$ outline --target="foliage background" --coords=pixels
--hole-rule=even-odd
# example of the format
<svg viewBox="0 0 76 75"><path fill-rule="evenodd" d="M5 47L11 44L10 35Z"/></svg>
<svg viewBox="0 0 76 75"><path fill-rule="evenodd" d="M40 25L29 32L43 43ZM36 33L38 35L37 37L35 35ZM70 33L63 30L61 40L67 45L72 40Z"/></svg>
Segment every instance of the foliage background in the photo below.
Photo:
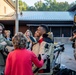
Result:
<svg viewBox="0 0 76 75"><path fill-rule="evenodd" d="M70 4L67 2L58 2L55 0L45 0L45 3L41 1L41 0L36 2L35 4L34 2L34 6L29 6L24 2L21 0L19 0L19 10L22 11L66 11L70 8L75 4L76 4L76 1Z"/></svg>

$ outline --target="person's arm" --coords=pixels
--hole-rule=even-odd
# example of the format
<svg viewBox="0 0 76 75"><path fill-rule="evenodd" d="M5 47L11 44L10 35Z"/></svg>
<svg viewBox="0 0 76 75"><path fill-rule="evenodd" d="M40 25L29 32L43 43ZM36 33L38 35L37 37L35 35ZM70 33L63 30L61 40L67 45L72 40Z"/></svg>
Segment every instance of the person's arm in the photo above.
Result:
<svg viewBox="0 0 76 75"><path fill-rule="evenodd" d="M76 39L76 34L72 36L69 38L72 42L73 41Z"/></svg>
<svg viewBox="0 0 76 75"><path fill-rule="evenodd" d="M6 42L8 46L13 46L12 41L5 40L5 42Z"/></svg>
<svg viewBox="0 0 76 75"><path fill-rule="evenodd" d="M44 62L45 61L41 59L40 61L39 61L36 55L32 52L31 51L32 57L32 62L39 68L43 66Z"/></svg>
<svg viewBox="0 0 76 75"><path fill-rule="evenodd" d="M0 45L6 45L8 44L4 41L0 43Z"/></svg>
<svg viewBox="0 0 76 75"><path fill-rule="evenodd" d="M74 41L75 39L73 36L69 38L70 41Z"/></svg>
<svg viewBox="0 0 76 75"><path fill-rule="evenodd" d="M74 35L73 38L76 39L76 35Z"/></svg>
<svg viewBox="0 0 76 75"><path fill-rule="evenodd" d="M6 60L5 71L4 70L4 75L10 75L11 67L11 65L10 54L9 54Z"/></svg>
<svg viewBox="0 0 76 75"><path fill-rule="evenodd" d="M6 45L11 46L13 46L12 41L5 40L7 39L4 37L3 36L4 42L6 42Z"/></svg>

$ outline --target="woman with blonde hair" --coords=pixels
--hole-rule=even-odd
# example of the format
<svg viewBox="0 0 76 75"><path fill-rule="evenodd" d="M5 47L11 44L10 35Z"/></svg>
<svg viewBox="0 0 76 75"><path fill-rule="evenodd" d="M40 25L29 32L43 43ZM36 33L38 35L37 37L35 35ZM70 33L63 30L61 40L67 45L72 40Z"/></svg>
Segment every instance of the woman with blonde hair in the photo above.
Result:
<svg viewBox="0 0 76 75"><path fill-rule="evenodd" d="M26 32L24 34L27 40L26 47L27 49L31 50L32 48L33 42L35 42L35 40L32 34L31 30L27 29L29 30L26 30Z"/></svg>
<svg viewBox="0 0 76 75"><path fill-rule="evenodd" d="M4 35L6 39L6 40L11 41L12 40L10 36L11 34L10 30L6 30L4 31Z"/></svg>
<svg viewBox="0 0 76 75"><path fill-rule="evenodd" d="M15 49L13 50L15 51L10 52L8 55L6 62L5 70L4 75L33 75L32 68L32 62L38 67L42 67L43 65L43 60L42 59L39 61L35 54L33 52L26 49L26 39L23 33L19 32L17 34L16 33L12 39L13 45Z"/></svg>

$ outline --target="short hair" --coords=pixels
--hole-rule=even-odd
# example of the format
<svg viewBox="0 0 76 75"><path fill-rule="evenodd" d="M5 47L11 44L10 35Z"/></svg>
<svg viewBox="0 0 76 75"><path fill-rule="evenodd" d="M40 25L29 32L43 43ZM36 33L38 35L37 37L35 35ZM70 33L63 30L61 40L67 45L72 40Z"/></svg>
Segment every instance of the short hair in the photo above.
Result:
<svg viewBox="0 0 76 75"><path fill-rule="evenodd" d="M76 29L72 32L75 33L76 33Z"/></svg>
<svg viewBox="0 0 76 75"><path fill-rule="evenodd" d="M41 24L40 27L44 27L43 28L46 32L47 34L49 31L48 27L44 24Z"/></svg>
<svg viewBox="0 0 76 75"><path fill-rule="evenodd" d="M18 32L17 35L16 33L12 39L13 45L15 48L16 49L22 49L26 47L26 39L23 33L22 32Z"/></svg>

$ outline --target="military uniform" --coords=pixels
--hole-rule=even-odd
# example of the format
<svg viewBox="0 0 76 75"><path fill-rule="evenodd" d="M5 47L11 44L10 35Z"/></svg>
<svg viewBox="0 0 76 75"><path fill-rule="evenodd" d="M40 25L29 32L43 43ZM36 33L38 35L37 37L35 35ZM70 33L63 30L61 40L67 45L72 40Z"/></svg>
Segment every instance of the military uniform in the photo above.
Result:
<svg viewBox="0 0 76 75"><path fill-rule="evenodd" d="M7 45L12 46L12 42L5 39L1 33L0 38L0 43L5 42L6 42L6 45L2 45L1 43L0 45L0 50L3 50L5 46Z"/></svg>
<svg viewBox="0 0 76 75"><path fill-rule="evenodd" d="M50 56L51 55L51 59L50 61L52 62L53 56L53 43L49 42L51 43L48 43L44 40L42 39L44 38L40 38L38 42L38 43L33 46L32 51L36 54L37 58L39 54L43 54L47 52L47 56L48 54ZM33 68L33 71L37 68L34 64L32 70ZM41 69L45 68L44 69L47 67L46 66L46 62L43 67ZM44 46L46 46L47 43L48 45L48 49ZM37 72L33 75L38 75L38 72ZM49 67L50 67L50 66L49 65ZM50 53L51 53L51 54L50 54Z"/></svg>
<svg viewBox="0 0 76 75"><path fill-rule="evenodd" d="M8 46L12 46L12 42L5 39L5 38L1 33L0 36L0 52L2 55L5 63L7 56L7 55L9 52L5 50L5 47ZM7 44L2 44L2 42L5 42ZM8 49L7 48L7 50L8 50Z"/></svg>

